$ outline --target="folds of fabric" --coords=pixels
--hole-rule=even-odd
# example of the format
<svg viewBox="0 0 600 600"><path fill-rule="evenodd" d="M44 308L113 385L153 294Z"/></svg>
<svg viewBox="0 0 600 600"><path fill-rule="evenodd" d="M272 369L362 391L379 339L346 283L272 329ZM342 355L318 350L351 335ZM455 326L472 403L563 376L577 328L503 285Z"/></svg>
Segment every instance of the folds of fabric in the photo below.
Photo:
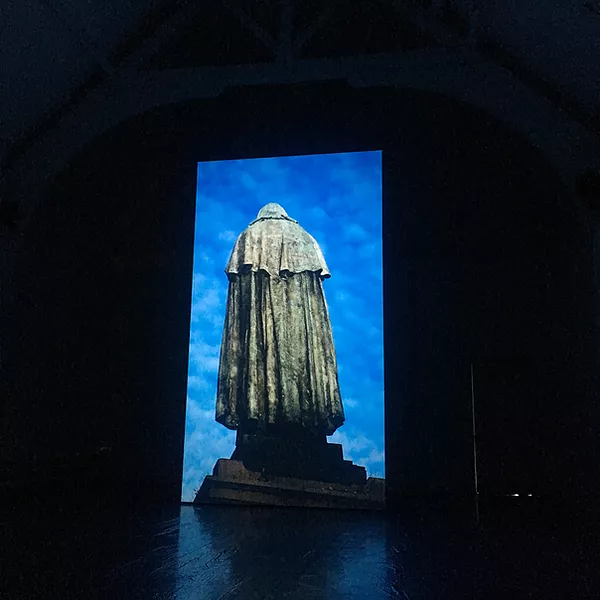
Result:
<svg viewBox="0 0 600 600"><path fill-rule="evenodd" d="M239 275L249 270L257 272L264 271L274 276L286 273L301 273L307 271L318 273L323 278L328 278L330 274L322 253L315 239L299 225L293 221L278 219L268 219L256 222L248 227L239 237L235 245L226 269L228 276Z"/></svg>
<svg viewBox="0 0 600 600"><path fill-rule="evenodd" d="M219 368L216 415L216 420L231 429L243 429L249 427L263 429L271 425L300 425L308 430L329 435L344 423L344 413L340 394L334 345L330 321L322 284L322 265L316 265L318 269L292 273L273 274L264 269L253 270L249 265L242 273L229 273L230 281Z"/></svg>

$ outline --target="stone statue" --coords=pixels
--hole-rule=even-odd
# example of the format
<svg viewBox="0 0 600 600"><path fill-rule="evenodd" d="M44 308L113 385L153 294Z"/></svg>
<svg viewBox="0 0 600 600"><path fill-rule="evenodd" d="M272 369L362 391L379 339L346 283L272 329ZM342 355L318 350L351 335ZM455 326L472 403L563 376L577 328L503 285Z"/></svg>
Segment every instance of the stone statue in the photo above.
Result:
<svg viewBox="0 0 600 600"><path fill-rule="evenodd" d="M205 477L194 501L195 505L209 503L362 508L383 508L385 501L384 480L367 479L365 468L344 459L342 446L326 440L345 420L338 382L337 366L331 326L322 281L331 276L318 243L276 203L266 204L237 240L226 268L229 287L218 377L216 421L237 432L236 447L231 457L218 459L211 474Z"/></svg>
<svg viewBox="0 0 600 600"><path fill-rule="evenodd" d="M216 420L227 428L238 431L238 445L240 434L277 435L287 431L300 431L324 439L344 423L344 412L339 389L336 358L330 321L322 283L330 274L321 250L313 237L309 234L277 204L269 203L260 210L257 217L237 239L226 269L229 286L218 379Z"/></svg>

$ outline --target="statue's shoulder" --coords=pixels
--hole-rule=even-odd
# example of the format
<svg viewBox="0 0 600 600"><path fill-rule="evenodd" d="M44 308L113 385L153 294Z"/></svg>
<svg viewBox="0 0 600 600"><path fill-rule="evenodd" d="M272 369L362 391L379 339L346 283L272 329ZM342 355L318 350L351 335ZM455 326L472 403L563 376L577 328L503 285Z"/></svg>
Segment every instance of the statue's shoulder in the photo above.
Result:
<svg viewBox="0 0 600 600"><path fill-rule="evenodd" d="M264 219L256 220L247 227L241 235L254 236L268 235L270 234L277 233L286 236L302 235L300 233L305 231L296 221L271 218L266 218Z"/></svg>

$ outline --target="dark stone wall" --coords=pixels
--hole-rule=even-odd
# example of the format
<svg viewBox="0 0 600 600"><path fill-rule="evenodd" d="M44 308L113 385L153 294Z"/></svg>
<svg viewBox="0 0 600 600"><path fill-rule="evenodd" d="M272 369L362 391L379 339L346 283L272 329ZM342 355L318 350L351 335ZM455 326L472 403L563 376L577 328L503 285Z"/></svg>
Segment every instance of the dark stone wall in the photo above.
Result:
<svg viewBox="0 0 600 600"><path fill-rule="evenodd" d="M468 497L473 487L470 364L474 364L482 492L509 493L515 488L542 493L591 491L596 465L593 440L599 419L593 397L593 285L590 239L557 175L525 141L475 110L436 95L388 89L353 90L335 85L235 90L218 99L165 107L132 120L94 142L49 188L44 203L23 235L14 275L15 289L2 386L8 409L3 435L8 478L62 494L101 491L114 498L149 496L178 501L184 428L196 162L202 160L373 149L384 149L384 206L387 477L392 507L410 496Z"/></svg>

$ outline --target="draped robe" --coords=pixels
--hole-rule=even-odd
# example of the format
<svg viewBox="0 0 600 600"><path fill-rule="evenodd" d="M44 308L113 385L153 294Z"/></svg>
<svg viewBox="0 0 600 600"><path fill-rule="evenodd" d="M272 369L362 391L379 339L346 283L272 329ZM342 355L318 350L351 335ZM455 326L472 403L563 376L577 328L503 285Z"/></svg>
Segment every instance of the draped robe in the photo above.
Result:
<svg viewBox="0 0 600 600"><path fill-rule="evenodd" d="M344 421L344 412L339 388L336 357L329 314L323 288L323 280L331 276L316 240L282 210L282 215L256 219L237 239L226 269L229 285L219 369L216 410L216 420L228 428L241 431L259 431L292 425L317 434L331 435Z"/></svg>

